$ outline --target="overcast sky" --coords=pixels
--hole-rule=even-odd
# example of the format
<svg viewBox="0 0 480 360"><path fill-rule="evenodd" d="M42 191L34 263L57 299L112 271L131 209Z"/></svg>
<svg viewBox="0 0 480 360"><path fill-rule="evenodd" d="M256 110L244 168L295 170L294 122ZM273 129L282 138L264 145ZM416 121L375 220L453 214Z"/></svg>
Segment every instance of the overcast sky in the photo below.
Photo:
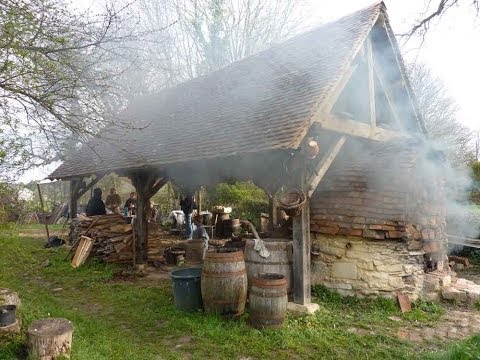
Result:
<svg viewBox="0 0 480 360"><path fill-rule="evenodd" d="M471 1L459 1L464 5L452 7L438 20L434 20L422 46L419 49L419 39L413 39L401 47L404 57L408 62L417 61L427 64L432 70L446 85L450 94L456 101L460 109L459 120L464 124L474 130L480 130L479 108L480 104L479 94L480 78L480 20L476 18L474 8L470 5ZM426 9L427 0L385 0L391 25L395 33L404 33L410 29L415 20L419 18ZM312 7L311 18L312 24L319 23L334 19L377 2L370 0L311 0L310 6ZM431 0L432 8L438 4L439 0Z"/></svg>

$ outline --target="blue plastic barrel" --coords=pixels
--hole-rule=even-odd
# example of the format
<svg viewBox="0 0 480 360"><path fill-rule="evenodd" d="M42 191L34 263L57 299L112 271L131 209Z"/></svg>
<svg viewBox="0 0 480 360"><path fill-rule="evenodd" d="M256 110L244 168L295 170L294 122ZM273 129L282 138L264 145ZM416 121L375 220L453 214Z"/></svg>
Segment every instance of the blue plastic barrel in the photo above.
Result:
<svg viewBox="0 0 480 360"><path fill-rule="evenodd" d="M192 311L201 310L203 307L201 291L201 278L202 268L186 268L172 271L170 274L172 281L174 304L178 309L186 311Z"/></svg>

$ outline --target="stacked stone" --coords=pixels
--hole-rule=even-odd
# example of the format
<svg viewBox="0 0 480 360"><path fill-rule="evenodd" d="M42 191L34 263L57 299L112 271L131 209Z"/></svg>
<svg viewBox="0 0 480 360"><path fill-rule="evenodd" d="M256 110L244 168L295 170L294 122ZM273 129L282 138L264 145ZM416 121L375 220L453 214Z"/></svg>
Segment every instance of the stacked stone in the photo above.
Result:
<svg viewBox="0 0 480 360"><path fill-rule="evenodd" d="M316 234L312 235L312 284L321 284L338 292L343 295L372 296L380 296L395 297L398 290L415 300L421 294L423 287L423 251L408 251L408 244L402 241L388 239L381 242L375 240L351 236L343 236Z"/></svg>

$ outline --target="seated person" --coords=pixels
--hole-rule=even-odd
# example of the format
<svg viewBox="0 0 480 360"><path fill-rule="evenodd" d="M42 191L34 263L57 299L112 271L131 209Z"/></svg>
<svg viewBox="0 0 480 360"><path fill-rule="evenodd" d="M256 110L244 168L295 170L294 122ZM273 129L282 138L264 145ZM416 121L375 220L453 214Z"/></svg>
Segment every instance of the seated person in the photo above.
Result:
<svg viewBox="0 0 480 360"><path fill-rule="evenodd" d="M120 210L121 200L120 195L116 193L116 189L115 188L111 188L110 190L110 194L106 196L105 204L108 209L113 213L116 214L120 214Z"/></svg>
<svg viewBox="0 0 480 360"><path fill-rule="evenodd" d="M135 215L136 205L136 201L137 201L135 192L131 192L130 195L130 196L126 201L125 205L124 206L124 212L125 216L128 216Z"/></svg>
<svg viewBox="0 0 480 360"><path fill-rule="evenodd" d="M93 196L89 201L86 208L85 212L87 216L105 215L106 214L106 210L104 202L102 200L102 192L100 188L95 188L93 192Z"/></svg>

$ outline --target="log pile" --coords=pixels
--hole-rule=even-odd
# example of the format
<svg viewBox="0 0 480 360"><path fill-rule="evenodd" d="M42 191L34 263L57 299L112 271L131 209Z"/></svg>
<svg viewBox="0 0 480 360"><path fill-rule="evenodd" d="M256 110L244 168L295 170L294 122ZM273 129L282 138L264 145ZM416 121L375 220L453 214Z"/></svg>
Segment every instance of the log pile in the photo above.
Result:
<svg viewBox="0 0 480 360"><path fill-rule="evenodd" d="M127 218L119 214L108 214L110 215L88 217L81 215L74 221L72 221L70 228L70 241L73 245L78 244L79 237L83 235L90 237L94 240L94 244L90 254L106 262L117 263L131 263L133 259L134 233L131 224L127 223ZM163 250L173 245L177 245L180 241L173 239L168 239L157 224L149 224L148 251L149 260L163 261Z"/></svg>

